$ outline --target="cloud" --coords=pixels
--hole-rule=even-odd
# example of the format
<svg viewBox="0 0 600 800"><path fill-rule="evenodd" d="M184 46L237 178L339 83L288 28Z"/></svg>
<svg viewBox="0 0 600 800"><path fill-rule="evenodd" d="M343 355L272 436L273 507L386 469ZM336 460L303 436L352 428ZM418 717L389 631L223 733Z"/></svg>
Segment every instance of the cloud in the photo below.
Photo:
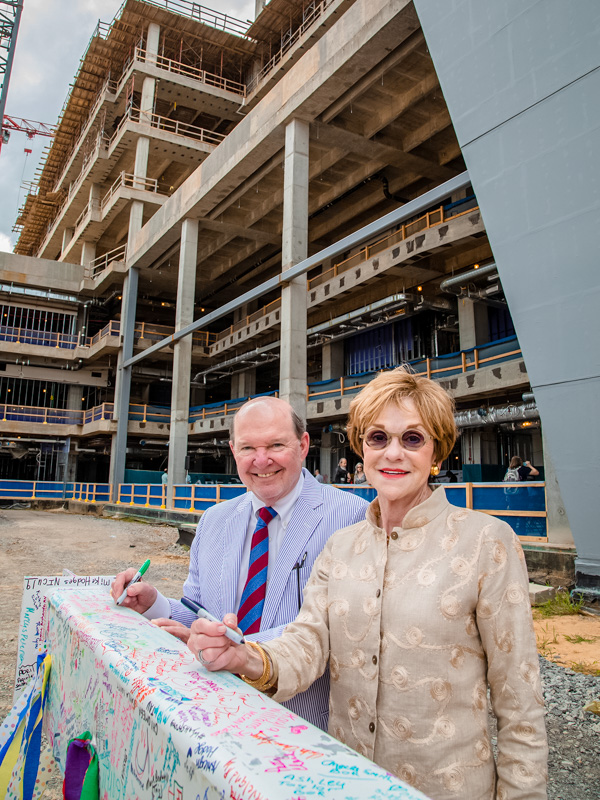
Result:
<svg viewBox="0 0 600 800"><path fill-rule="evenodd" d="M13 244L12 243L10 237L3 233L0 233L0 252L12 252L13 248Z"/></svg>

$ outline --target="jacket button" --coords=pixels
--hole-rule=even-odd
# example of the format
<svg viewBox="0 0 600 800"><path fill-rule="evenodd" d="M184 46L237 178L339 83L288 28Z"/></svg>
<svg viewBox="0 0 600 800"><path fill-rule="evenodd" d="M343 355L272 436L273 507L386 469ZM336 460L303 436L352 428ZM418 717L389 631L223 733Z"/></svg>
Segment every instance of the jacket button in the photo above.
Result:
<svg viewBox="0 0 600 800"><path fill-rule="evenodd" d="M398 533L395 531L393 531L390 535L391 539L396 540L398 537Z"/></svg>
<svg viewBox="0 0 600 800"><path fill-rule="evenodd" d="M372 660L373 664L377 664L377 662L378 660L376 655L375 654L372 658Z"/></svg>
<svg viewBox="0 0 600 800"><path fill-rule="evenodd" d="M375 730L375 725L372 721L369 725L369 730L372 734Z"/></svg>
<svg viewBox="0 0 600 800"><path fill-rule="evenodd" d="M381 594L381 590L379 589L377 589L376 593L376 597L379 598Z"/></svg>

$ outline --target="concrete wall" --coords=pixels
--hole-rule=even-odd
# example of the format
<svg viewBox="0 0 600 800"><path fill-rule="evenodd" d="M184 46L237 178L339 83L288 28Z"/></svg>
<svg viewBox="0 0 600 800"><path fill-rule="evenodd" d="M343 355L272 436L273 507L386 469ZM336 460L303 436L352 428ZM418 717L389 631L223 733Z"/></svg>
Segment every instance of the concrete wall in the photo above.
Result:
<svg viewBox="0 0 600 800"><path fill-rule="evenodd" d="M559 0L503 2L496 0L414 0L481 209L486 228L515 325L578 552L576 567L583 584L600 586L600 491L600 420L597 400L600 389L600 284L597 221L600 210L600 103L600 4L595 0L570 3Z"/></svg>

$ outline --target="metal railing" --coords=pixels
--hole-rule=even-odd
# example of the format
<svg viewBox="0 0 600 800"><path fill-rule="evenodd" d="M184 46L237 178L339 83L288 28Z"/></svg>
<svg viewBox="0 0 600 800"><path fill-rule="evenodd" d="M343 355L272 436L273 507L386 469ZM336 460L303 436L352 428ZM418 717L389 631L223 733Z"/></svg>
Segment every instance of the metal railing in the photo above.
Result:
<svg viewBox="0 0 600 800"><path fill-rule="evenodd" d="M225 31L241 37L245 37L251 24L242 21L227 14L213 10L190 0L145 0L146 3L189 18L200 22L216 29Z"/></svg>
<svg viewBox="0 0 600 800"><path fill-rule="evenodd" d="M61 349L75 349L78 345L84 347L91 347L106 339L120 337L120 322L116 320L110 320L102 329L92 336L83 336L53 332L47 332L11 326L0 326L0 341L13 342L17 344L23 344L49 346ZM159 341L175 332L173 327L143 322L134 324L134 335L135 341L138 345L145 340ZM216 341L217 334L206 331L197 331L192 334L192 346L205 348Z"/></svg>
<svg viewBox="0 0 600 800"><path fill-rule="evenodd" d="M106 208L110 203L114 196L118 193L121 188L128 188L145 191L153 193L158 193L158 180L153 178L147 178L122 171L102 199L100 204L101 212L104 214Z"/></svg>
<svg viewBox="0 0 600 800"><path fill-rule="evenodd" d="M0 328L0 340L17 344L51 347L69 349L75 349L78 343L78 335L30 329L3 325Z"/></svg>
<svg viewBox="0 0 600 800"><path fill-rule="evenodd" d="M149 63L154 65L158 68L174 74L182 75L184 77L190 78L202 84L216 88L245 97L246 93L246 85L196 67L191 66L157 54L149 54L141 47L136 47L134 58L143 63Z"/></svg>
<svg viewBox="0 0 600 800"><path fill-rule="evenodd" d="M248 95L256 89L263 79L267 76L302 37L306 32L324 12L334 0L321 0L321 2L312 2L305 11L302 23L295 31L289 31L282 35L281 47L249 82L247 86Z"/></svg>
<svg viewBox="0 0 600 800"><path fill-rule="evenodd" d="M350 257L333 265L330 269L311 279L307 280L307 290L314 288L353 268L379 253L406 239L422 230L428 229L472 212L478 208L477 206L449 215L445 214L444 205L402 226L398 230L388 234L374 243L365 247ZM282 299L278 298L237 322L218 334L218 341L224 339L255 322L259 321L280 308ZM276 316L275 322L279 321Z"/></svg>
<svg viewBox="0 0 600 800"><path fill-rule="evenodd" d="M280 309L281 305L281 298L277 298L265 306L250 314L233 324L227 329L216 334L216 338L215 341L225 338L255 322L259 321L264 317Z"/></svg>
<svg viewBox="0 0 600 800"><path fill-rule="evenodd" d="M95 278L105 270L113 262L125 262L127 253L127 245L123 244L94 259L86 268L86 277Z"/></svg>
<svg viewBox="0 0 600 800"><path fill-rule="evenodd" d="M449 502L461 508L474 509L506 521L523 541L546 541L548 537L545 482L512 483L469 483L444 485ZM178 484L173 486L173 497L172 508L179 511L194 513L203 512L212 506L243 494L247 491L245 486L233 484ZM117 503L147 507L166 508L168 503L167 486L160 484L120 484ZM352 492L371 502L376 497L376 490L369 486L346 484L336 486L342 490Z"/></svg>
<svg viewBox="0 0 600 800"><path fill-rule="evenodd" d="M324 283L342 273L362 263L399 242L403 241L421 231L435 227L451 219L455 219L465 214L473 212L478 206L446 217L443 205L439 208L426 214L419 218L401 226L398 230L389 234L370 245L366 246L350 257L333 265L330 269L307 281L307 286L309 290Z"/></svg>
<svg viewBox="0 0 600 800"><path fill-rule="evenodd" d="M120 131L120 129L126 119L130 119L134 122L143 124L147 124L157 129L193 140L215 147L219 144L226 138L226 134L220 134L207 129L177 120L175 120L147 111L130 108L124 119L110 141L109 148L113 141Z"/></svg>
<svg viewBox="0 0 600 800"><path fill-rule="evenodd" d="M254 397L258 397L271 396L278 397L278 391L274 391L266 393L240 398L232 399L224 403L217 403L209 404L190 409L189 423L191 423L216 416L228 416L233 414L246 402Z"/></svg>
<svg viewBox="0 0 600 800"><path fill-rule="evenodd" d="M102 502L110 502L112 495L111 485L107 483L91 483L44 481L0 480L0 499L10 499L18 501L26 501L43 499L70 500L93 503Z"/></svg>
<svg viewBox="0 0 600 800"><path fill-rule="evenodd" d="M416 373L423 374L432 379L449 377L453 375L470 372L489 365L522 358L522 352L518 344L517 336L513 336L499 341L444 356L414 360L407 362ZM312 383L307 386L307 401L355 394L367 385L381 370Z"/></svg>

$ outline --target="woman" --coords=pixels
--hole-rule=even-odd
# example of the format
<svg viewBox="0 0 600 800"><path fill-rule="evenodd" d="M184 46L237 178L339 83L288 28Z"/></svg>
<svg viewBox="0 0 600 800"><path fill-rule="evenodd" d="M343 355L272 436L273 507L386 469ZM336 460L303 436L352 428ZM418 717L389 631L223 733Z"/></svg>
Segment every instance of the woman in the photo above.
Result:
<svg viewBox="0 0 600 800"><path fill-rule="evenodd" d="M507 472L503 480L506 481L526 481L530 477L537 477L541 473L527 461L523 462L519 456L513 456L510 461Z"/></svg>
<svg viewBox="0 0 600 800"><path fill-rule="evenodd" d="M363 464L359 462L356 466L355 469L353 483L356 485L367 484L367 479L364 471Z"/></svg>
<svg viewBox="0 0 600 800"><path fill-rule="evenodd" d="M436 800L544 799L547 751L536 646L532 628L527 575L521 546L511 528L494 517L449 505L442 486L432 491L427 480L451 451L456 438L452 401L438 384L399 369L378 375L351 403L348 430L350 445L362 457L367 478L378 493L364 521L334 533L315 564L298 617L279 638L264 644L231 645L219 623L194 622L188 646L211 670L228 669L278 700L285 700L310 685L330 665L331 681L329 733ZM488 729L487 687L498 724L498 756L495 764ZM234 625L236 616L227 614L224 623Z"/></svg>

